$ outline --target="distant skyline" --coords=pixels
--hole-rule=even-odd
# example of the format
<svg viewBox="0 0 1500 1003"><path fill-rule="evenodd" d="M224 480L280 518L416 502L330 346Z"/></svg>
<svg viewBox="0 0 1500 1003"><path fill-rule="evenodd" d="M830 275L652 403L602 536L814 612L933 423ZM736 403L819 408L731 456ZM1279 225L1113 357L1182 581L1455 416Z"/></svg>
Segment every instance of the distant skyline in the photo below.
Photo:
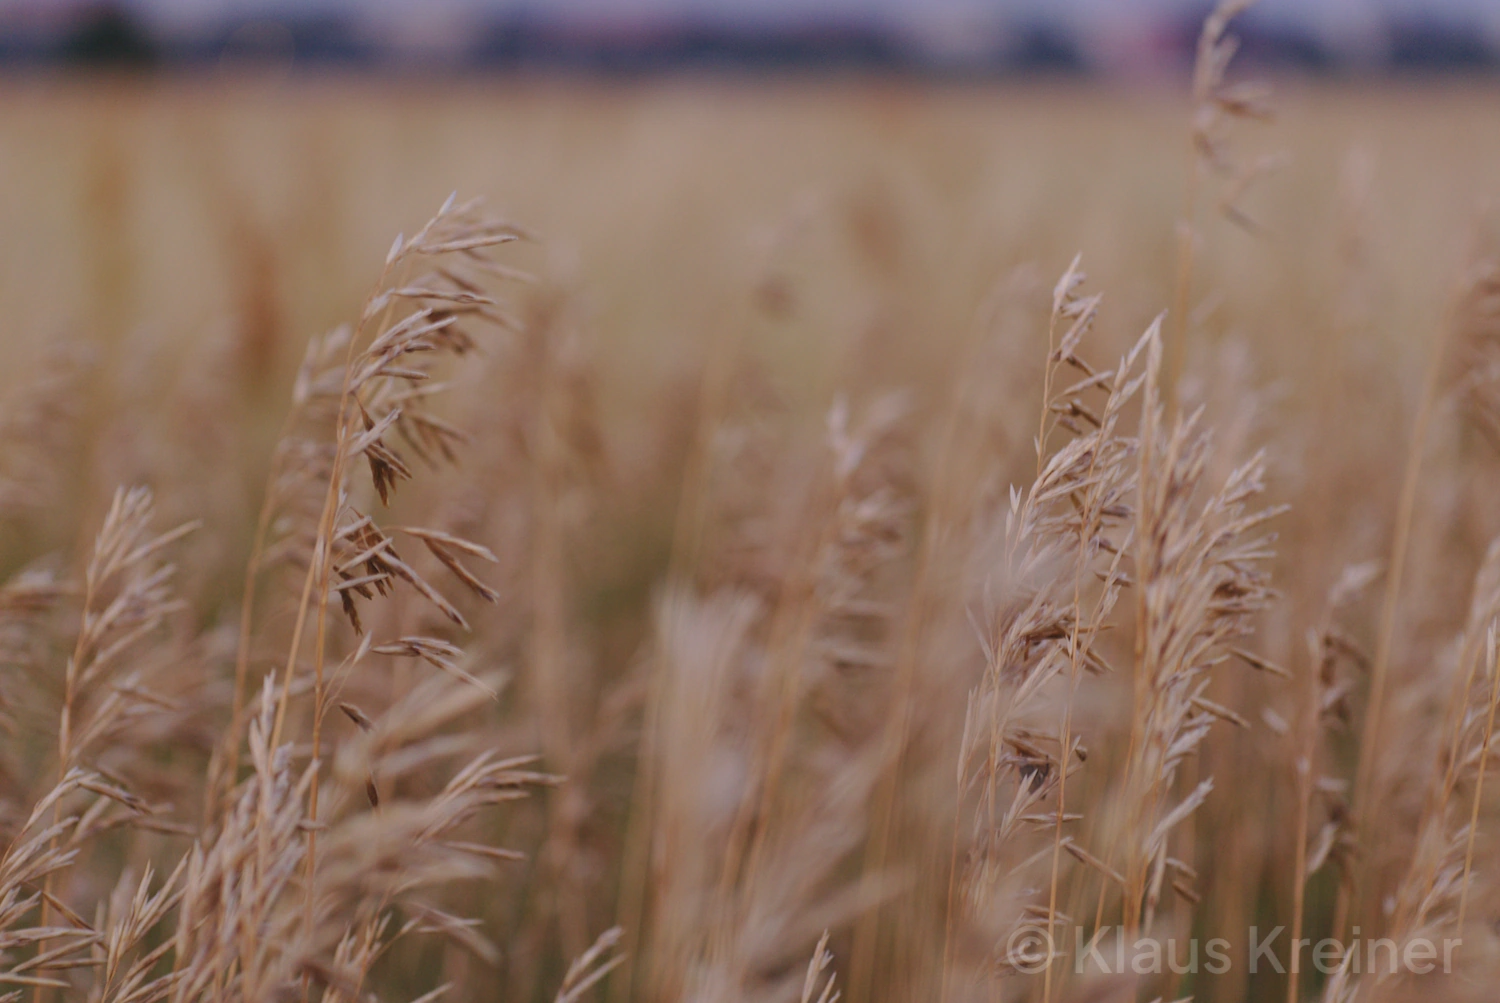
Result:
<svg viewBox="0 0 1500 1003"><path fill-rule="evenodd" d="M430 17L458 18L517 11L547 19L605 19L620 23L698 19L739 23L772 22L778 24L824 20L859 20L917 26L924 20L997 17L1117 22L1203 10L1210 5L1202 0L791 0L419 0L120 0L120 5L133 10L160 27L234 18L304 15L316 11L382 20ZM1262 0L1253 7L1254 16L1330 32L1354 30L1395 17L1466 21L1486 27L1500 27L1500 0ZM97 0L0 0L0 9L64 12L88 7Z"/></svg>
<svg viewBox="0 0 1500 1003"><path fill-rule="evenodd" d="M1097 66L1137 65L1153 51L1164 28L1201 17L1213 0L102 0L134 13L151 34L169 43L219 31L238 22L297 21L326 14L344 21L361 36L392 51L416 54L462 49L477 25L511 17L570 30L628 35L691 25L731 31L783 31L819 25L839 25L879 31L948 62L993 50L997 40L1019 27L1053 26L1061 30ZM1388 26L1424 22L1479 41L1492 52L1500 52L1500 0L1260 0L1245 17L1247 22L1308 37L1331 56L1351 65L1380 61L1387 51ZM101 0L0 0L0 31L55 26L100 4Z"/></svg>

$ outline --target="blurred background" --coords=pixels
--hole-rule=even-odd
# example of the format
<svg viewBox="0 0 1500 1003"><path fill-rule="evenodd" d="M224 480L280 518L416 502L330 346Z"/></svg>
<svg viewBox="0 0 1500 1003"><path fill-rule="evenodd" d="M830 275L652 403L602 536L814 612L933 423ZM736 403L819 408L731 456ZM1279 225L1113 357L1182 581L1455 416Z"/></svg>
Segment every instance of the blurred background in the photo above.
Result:
<svg viewBox="0 0 1500 1003"><path fill-rule="evenodd" d="M1171 299L1173 231L1190 167L1188 77L1207 3L1176 0L754 0L429 0L420 4L383 0L2 0L0 11L0 289L9 350L26 353L65 331L111 340L145 325L176 336L230 331L255 348L257 370L283 373L308 336L351 315L393 233L412 228L453 190L478 194L546 236L547 268L586 297L602 349L628 367L676 357L658 345L698 340L759 268L752 246L789 217L810 218L792 344L813 357L873 317L869 283L909 276L914 314L962 330L991 282L1025 262L1057 273L1079 248L1130 307L1128 327ZM1335 183L1344 157L1359 147L1377 163L1371 212L1388 213L1413 293L1457 258L1461 232L1494 173L1496 84L1500 81L1500 5L1486 0L1263 0L1235 19L1234 80L1270 78L1292 99L1273 102L1281 121L1247 129L1248 150L1283 167L1255 191L1263 237L1279 232L1278 253L1235 260L1239 271L1279 270L1332 239ZM1262 296L1249 302L1250 317L1275 325Z"/></svg>
<svg viewBox="0 0 1500 1003"><path fill-rule="evenodd" d="M1190 55L1208 5L1198 0L936 0L915 5L892 0L644 0L432 0L418 5L391 0L127 0L9 0L0 13L0 58L12 66L63 61L199 66L234 59L288 64L455 72L551 67L622 73L680 68L760 70L851 68L885 72L988 75L1039 71L1147 75L1179 69ZM1316 73L1376 73L1494 68L1500 56L1500 6L1486 0L1271 0L1256 6L1240 25L1246 59Z"/></svg>
<svg viewBox="0 0 1500 1003"><path fill-rule="evenodd" d="M308 338L355 316L395 232L411 232L452 192L476 196L544 237L523 262L566 293L602 370L600 401L619 436L650 423L664 386L690 383L705 346L752 316L754 344L792 408L819 412L850 377L942 395L956 350L997 281L1059 275L1077 251L1114 304L1103 324L1122 341L1175 299L1179 222L1198 214L1195 321L1225 336L1254 335L1263 376L1294 380L1306 330L1339 322L1326 279L1357 243L1381 299L1368 298L1372 342L1404 364L1421 358L1411 331L1436 322L1500 170L1500 5L1488 0L1262 0L1234 18L1229 88L1248 87L1209 188L1189 197L1204 150L1195 151L1191 70L1208 3L1177 0L643 0L298 0L0 0L0 303L5 315L0 390L20 381L58 340L80 338L152 375L127 379L145 400L193 370L180 347L228 355L265 414L274 415Z"/></svg>

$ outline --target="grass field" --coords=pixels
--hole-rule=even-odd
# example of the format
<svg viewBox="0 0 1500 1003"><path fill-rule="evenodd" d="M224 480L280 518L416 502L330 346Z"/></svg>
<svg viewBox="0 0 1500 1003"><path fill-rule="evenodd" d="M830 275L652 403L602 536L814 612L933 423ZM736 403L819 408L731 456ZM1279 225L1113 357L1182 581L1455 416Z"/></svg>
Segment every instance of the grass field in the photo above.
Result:
<svg viewBox="0 0 1500 1003"><path fill-rule="evenodd" d="M1178 86L944 85L872 80L673 81L9 80L0 85L0 722L0 999L178 1000L397 999L656 1001L1193 1000L1489 1000L1500 952L1493 758L1500 580L1500 105L1492 85L1284 84L1269 121L1245 114L1244 92ZM1279 926L1273 962L1254 948Z"/></svg>

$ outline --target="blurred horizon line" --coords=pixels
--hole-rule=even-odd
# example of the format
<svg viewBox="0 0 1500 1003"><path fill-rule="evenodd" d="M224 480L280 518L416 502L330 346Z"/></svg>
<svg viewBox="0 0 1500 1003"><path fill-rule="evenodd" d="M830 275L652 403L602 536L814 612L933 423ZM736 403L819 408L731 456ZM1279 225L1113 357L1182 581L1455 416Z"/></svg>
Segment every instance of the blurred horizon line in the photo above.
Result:
<svg viewBox="0 0 1500 1003"><path fill-rule="evenodd" d="M763 71L836 70L935 76L1153 76L1180 72L1191 66L1206 3L1130 19L1106 18L1098 25L996 6L975 17L933 25L830 10L798 18L730 17L703 12L632 19L529 7L442 9L424 23L328 9L301 8L247 16L227 9L183 22L153 20L128 3L33 1L0 10L0 70L68 66L193 69L220 65L389 71L488 72L545 68L607 75L697 70ZM1255 16L1254 9L1233 24L1243 64L1316 76L1500 73L1500 34L1472 16L1393 13L1332 35L1284 18Z"/></svg>

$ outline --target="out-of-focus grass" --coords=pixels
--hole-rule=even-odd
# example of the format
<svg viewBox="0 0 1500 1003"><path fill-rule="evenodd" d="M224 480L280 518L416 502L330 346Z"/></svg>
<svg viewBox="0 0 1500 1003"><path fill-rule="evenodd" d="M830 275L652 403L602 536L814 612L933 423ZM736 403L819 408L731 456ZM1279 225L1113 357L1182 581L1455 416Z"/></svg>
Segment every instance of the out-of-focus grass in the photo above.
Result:
<svg viewBox="0 0 1500 1003"><path fill-rule="evenodd" d="M453 84L337 81L108 83L6 81L0 107L0 286L7 354L23 359L61 329L124 338L144 326L188 340L233 323L259 327L283 367L307 336L350 315L390 234L411 226L451 190L473 191L547 237L543 253L584 292L618 393L652 381L628 379L631 366L657 367L712 329L753 272L755 234L802 210L810 222L777 263L792 277L801 309L782 339L810 384L837 368L839 340L872 320L905 328L899 340L931 346L962 332L994 277L1026 261L1054 273L1079 249L1111 292L1119 325L1132 329L1170 299L1172 240L1187 160L1185 110L1170 87L1118 89L680 81L618 86L521 79ZM1396 277L1380 315L1404 331L1432 318L1476 207L1500 164L1500 111L1485 88L1289 88L1277 124L1249 135L1264 150L1287 150L1291 163L1251 200L1270 233L1262 247L1240 232L1211 232L1205 274L1229 274L1224 315L1272 340L1299 327L1338 238L1333 193L1341 161L1352 147L1367 150L1376 166L1369 205L1379 253ZM913 315L880 318L894 283Z"/></svg>
<svg viewBox="0 0 1500 1003"><path fill-rule="evenodd" d="M5 81L0 95L0 396L19 401L57 342L94 359L20 413L62 431L0 551L7 572L48 553L60 581L77 572L116 484L150 482L163 523L202 516L205 529L180 545L189 623L155 654L183 695L156 746L160 788L201 799L198 772L228 711L242 572L295 365L310 337L358 316L394 233L418 227L452 190L474 195L541 237L503 259L542 278L534 289L504 286L523 328L465 365L449 415L471 434L469 466L404 491L398 510L474 536L502 602L475 615L475 658L513 673L504 701L438 738L543 756L569 783L482 831L532 854L496 884L452 892L502 946L493 977L515 998L546 998L595 933L622 920L634 968L611 983L612 998L671 998L702 982L737 998L782 998L812 944L804 914L816 906L860 999L903 999L954 979L960 1000L990 994L1000 948L984 940L1040 899L974 864L996 848L967 787L952 780L968 699L1023 702L1007 688L1077 623L1100 571L1060 514L1027 537L1060 548L1031 582L997 556L1008 488L1031 484L1053 283L1079 252L1104 302L1083 355L1110 365L1176 296L1178 229L1190 165L1189 110L1173 89L695 80L603 84L521 77L503 81ZM1369 889L1397 888L1411 859L1450 694L1451 650L1484 546L1500 527L1492 502L1495 468L1459 406L1487 385L1458 295L1485 246L1485 199L1500 190L1500 103L1479 86L1285 87L1274 123L1236 125L1235 158L1285 157L1239 204L1256 225L1234 226L1201 190L1182 396L1217 430L1196 497L1265 444L1268 499L1289 502L1269 564L1282 597L1253 615L1254 655L1292 668L1294 683L1216 676L1213 695L1253 728L1217 727L1191 766L1221 783L1176 842L1200 866L1202 905L1165 919L1214 935L1290 914L1297 761L1305 735L1330 782L1309 825L1343 823L1338 800L1358 743L1362 680L1299 732L1315 678L1308 636L1331 651L1326 596L1343 565L1388 561L1406 453L1415 457L1407 582L1379 622L1369 602L1336 610L1354 662L1389 622L1395 742L1376 742L1380 818L1357 873ZM1068 792L1079 844L1113 853L1130 752L1132 681L1145 671L1127 599L1100 646L1123 671L1088 679L1076 695L1079 733L1099 753ZM1013 734L997 726L988 750L1000 794L1022 798L1052 776L1044 745L1068 696L1055 679ZM39 625L12 759L47 763L70 630ZM993 662L973 627L1031 588L1064 594L1056 621L1011 663ZM452 944L408 949L371 970L380 986L414 996L451 976L472 992L493 976ZM285 663L293 589L267 571L248 680ZM382 661L356 687L372 714L398 705L417 675ZM1069 862L1065 909L1113 921L1122 903ZM1280 998L1282 982L1248 979L1243 967L1190 988L1216 1000ZM341 822L379 826L354 760L341 763ZM1340 909L1333 867L1309 880L1308 925L1327 932ZM371 619L383 636L430 625L399 597ZM97 902L115 873L80 865L66 895ZM1423 404L1423 372L1442 330L1458 348ZM137 864L182 847L130 835L119 854ZM1115 459L1151 441L1130 404ZM284 499L293 544L322 524ZM333 418L280 442L328 448ZM1408 445L1417 412L1435 414L1428 453ZM1129 507L1138 470L1122 460L1109 472ZM910 748L886 758L894 721L910 722ZM322 499L327 475L310 462L301 474ZM375 510L367 483L351 481L356 503ZM332 744L361 748L341 719ZM403 793L438 790L435 769ZM857 918L885 895L884 921Z"/></svg>

